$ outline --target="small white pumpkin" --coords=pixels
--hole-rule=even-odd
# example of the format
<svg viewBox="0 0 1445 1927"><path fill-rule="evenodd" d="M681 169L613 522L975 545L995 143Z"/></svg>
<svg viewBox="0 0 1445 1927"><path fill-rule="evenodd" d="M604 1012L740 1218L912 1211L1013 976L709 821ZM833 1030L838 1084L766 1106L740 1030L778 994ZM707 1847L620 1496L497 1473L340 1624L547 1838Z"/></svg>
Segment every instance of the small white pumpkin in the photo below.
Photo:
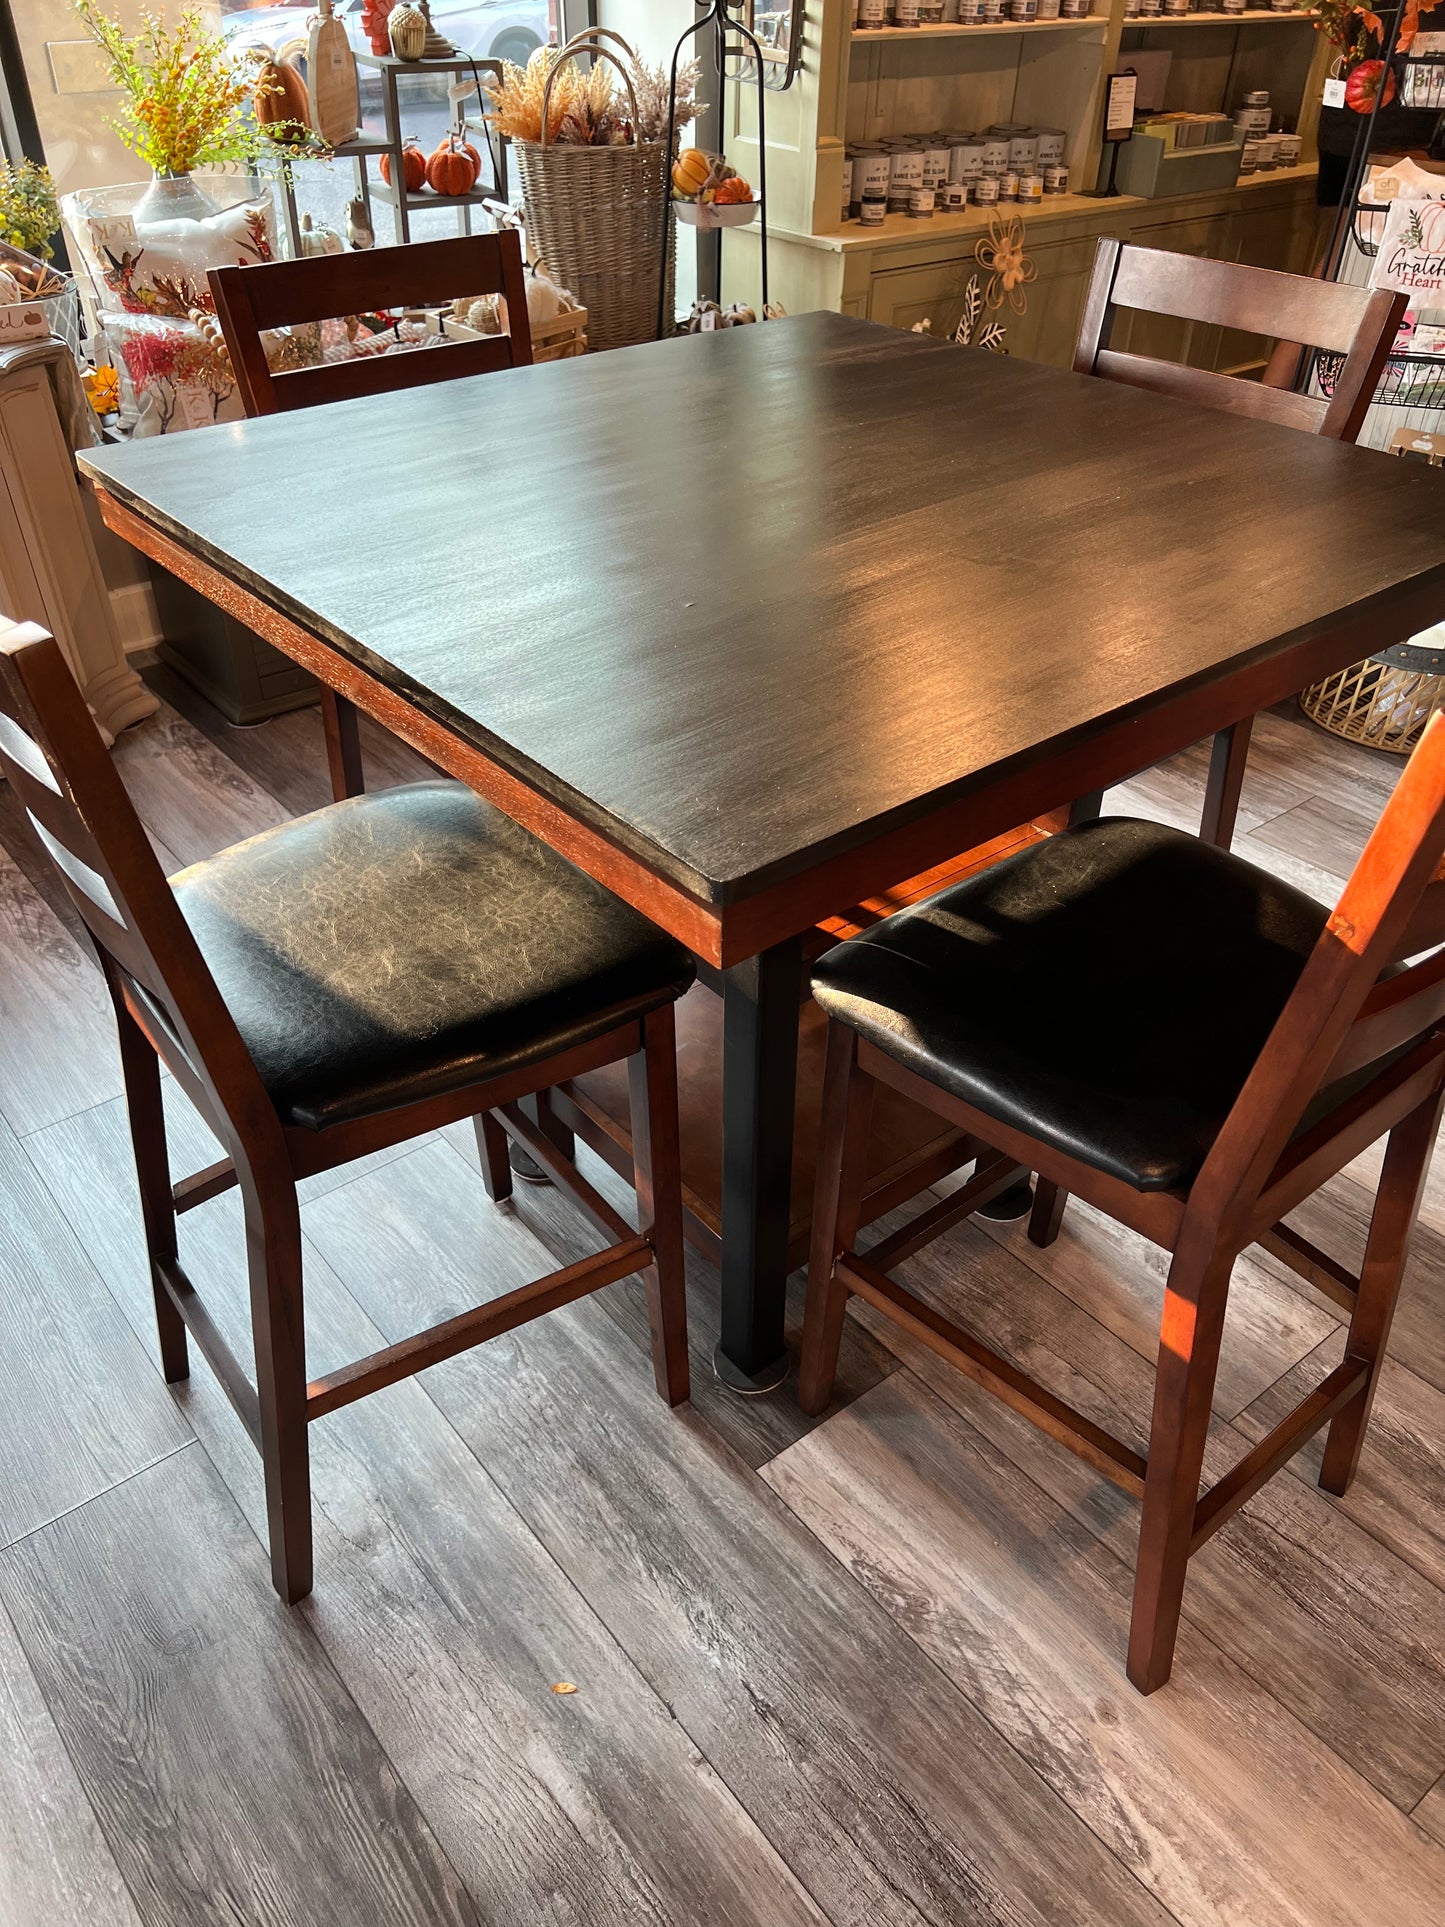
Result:
<svg viewBox="0 0 1445 1927"><path fill-rule="evenodd" d="M300 253L303 258L342 254L344 250L344 240L337 230L324 224L314 224L312 216L307 213L302 216L300 227Z"/></svg>
<svg viewBox="0 0 1445 1927"><path fill-rule="evenodd" d="M525 269L525 279L529 327L540 327L555 319L559 314L570 311L574 304L569 296L557 286L544 266L539 263ZM505 298L498 298L499 317L504 330L508 327Z"/></svg>
<svg viewBox="0 0 1445 1927"><path fill-rule="evenodd" d="M6 269L0 267L0 306L18 304L30 298L17 281Z"/></svg>

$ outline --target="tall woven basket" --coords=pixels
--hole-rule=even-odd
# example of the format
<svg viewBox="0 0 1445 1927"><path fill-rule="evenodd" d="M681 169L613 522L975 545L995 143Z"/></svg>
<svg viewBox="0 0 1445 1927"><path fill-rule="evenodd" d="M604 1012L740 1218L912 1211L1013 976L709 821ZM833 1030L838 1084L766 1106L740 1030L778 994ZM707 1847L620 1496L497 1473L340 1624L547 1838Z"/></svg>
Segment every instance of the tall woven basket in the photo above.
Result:
<svg viewBox="0 0 1445 1927"><path fill-rule="evenodd" d="M1434 709L1445 706L1445 651L1415 643L1396 645L1306 689L1299 698L1304 713L1320 727L1351 741L1405 756L1413 749Z"/></svg>
<svg viewBox="0 0 1445 1927"><path fill-rule="evenodd" d="M544 93L542 141L512 141L522 186L529 246L588 312L588 347L599 350L652 340L657 332L659 266L667 233L665 313L672 313L675 243L670 194L670 159L664 142L638 142L622 146L588 147L560 144L547 140L552 79L564 59L581 50L611 61L622 74L637 124L637 105L630 78L620 60L592 35L580 35L561 49Z"/></svg>

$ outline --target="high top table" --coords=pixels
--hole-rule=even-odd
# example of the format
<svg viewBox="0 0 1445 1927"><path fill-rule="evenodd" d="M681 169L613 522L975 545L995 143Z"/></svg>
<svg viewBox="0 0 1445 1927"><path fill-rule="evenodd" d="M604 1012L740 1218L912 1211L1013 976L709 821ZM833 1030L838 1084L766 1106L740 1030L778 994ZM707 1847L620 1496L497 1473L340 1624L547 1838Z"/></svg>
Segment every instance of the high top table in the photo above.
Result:
<svg viewBox="0 0 1445 1927"><path fill-rule="evenodd" d="M1027 820L1099 790L1445 617L1445 475L1414 464L1036 364L955 348L850 318L820 314L344 403L82 455L107 523L691 946L724 987L723 1321L718 1368L745 1388L777 1384L785 1367L783 1304L802 936L819 921Z"/></svg>

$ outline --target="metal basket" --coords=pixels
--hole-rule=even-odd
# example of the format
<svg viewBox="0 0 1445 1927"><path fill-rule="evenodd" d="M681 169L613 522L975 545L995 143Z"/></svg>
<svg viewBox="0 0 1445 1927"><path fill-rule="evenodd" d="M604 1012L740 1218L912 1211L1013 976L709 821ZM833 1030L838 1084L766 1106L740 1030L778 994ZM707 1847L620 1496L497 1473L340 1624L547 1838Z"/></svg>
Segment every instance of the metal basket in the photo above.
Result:
<svg viewBox="0 0 1445 1927"><path fill-rule="evenodd" d="M1445 650L1403 643L1364 660L1300 693L1301 710L1318 726L1344 739L1400 755L1408 755L1445 693Z"/></svg>

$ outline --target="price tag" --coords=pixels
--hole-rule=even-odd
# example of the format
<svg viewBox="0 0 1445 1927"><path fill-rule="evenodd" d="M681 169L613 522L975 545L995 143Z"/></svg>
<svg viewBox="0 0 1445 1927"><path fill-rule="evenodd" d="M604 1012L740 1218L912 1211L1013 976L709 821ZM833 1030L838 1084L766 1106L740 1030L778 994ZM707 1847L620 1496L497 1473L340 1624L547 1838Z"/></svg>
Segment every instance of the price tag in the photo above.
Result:
<svg viewBox="0 0 1445 1927"><path fill-rule="evenodd" d="M1331 77L1324 82L1323 93L1323 105L1330 108L1344 108L1346 104L1346 86L1343 78Z"/></svg>
<svg viewBox="0 0 1445 1927"><path fill-rule="evenodd" d="M1110 76L1107 89L1104 135L1104 140L1117 142L1130 139L1132 134L1137 88L1137 74L1131 69Z"/></svg>

